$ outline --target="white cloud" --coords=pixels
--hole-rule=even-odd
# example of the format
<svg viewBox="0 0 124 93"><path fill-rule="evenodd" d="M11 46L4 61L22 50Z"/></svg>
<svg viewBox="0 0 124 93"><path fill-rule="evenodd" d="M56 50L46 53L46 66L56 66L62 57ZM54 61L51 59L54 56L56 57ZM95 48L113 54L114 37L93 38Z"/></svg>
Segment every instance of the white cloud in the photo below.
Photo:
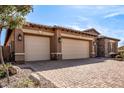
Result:
<svg viewBox="0 0 124 93"><path fill-rule="evenodd" d="M113 12L115 13L111 13L104 16L104 18L108 18L113 17L124 14L124 12Z"/></svg>
<svg viewBox="0 0 124 93"><path fill-rule="evenodd" d="M109 34L109 29L107 28L94 23L89 23L87 26L87 28L94 28L103 35L107 35L107 37L110 33Z"/></svg>
<svg viewBox="0 0 124 93"><path fill-rule="evenodd" d="M93 15L98 16L103 16L103 18L113 17L121 14L124 14L123 10L124 12L124 6L120 6L116 5L117 6L111 5L107 6L103 5L91 5L83 6L85 5L81 6L68 6L71 8L76 10L77 11L81 11L83 13L92 17Z"/></svg>
<svg viewBox="0 0 124 93"><path fill-rule="evenodd" d="M76 25L66 25L66 27L77 30L82 30L82 28L80 26Z"/></svg>
<svg viewBox="0 0 124 93"><path fill-rule="evenodd" d="M123 37L118 39L120 39L120 40L118 44L119 48L120 46L124 46L124 38Z"/></svg>
<svg viewBox="0 0 124 93"><path fill-rule="evenodd" d="M81 21L79 22L84 21L88 21L89 19L89 18L82 16L77 16L77 21Z"/></svg>
<svg viewBox="0 0 124 93"><path fill-rule="evenodd" d="M80 30L83 30L83 28L81 28L82 26L81 26L82 24L86 26L83 27L86 27L85 29L92 28L94 28L103 35L110 37L117 38L121 40L119 43L119 45L120 47L123 43L124 45L124 37L123 39L124 33L123 35L124 31L123 30L115 29L110 28L105 25L104 26L100 24L99 24L98 20L99 21L101 16L102 20L103 19L114 17L119 15L124 14L124 7L122 6L72 6L70 7L80 12L80 11L83 13L78 15L80 16L77 16L77 22L76 20L75 24L70 25L72 28Z"/></svg>

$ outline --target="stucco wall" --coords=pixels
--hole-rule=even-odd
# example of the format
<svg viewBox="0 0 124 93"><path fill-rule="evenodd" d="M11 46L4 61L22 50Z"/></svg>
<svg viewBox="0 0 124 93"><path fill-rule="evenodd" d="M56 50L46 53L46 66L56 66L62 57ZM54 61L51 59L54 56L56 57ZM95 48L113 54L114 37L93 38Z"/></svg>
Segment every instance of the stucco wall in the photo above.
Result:
<svg viewBox="0 0 124 93"><path fill-rule="evenodd" d="M99 57L110 57L110 53L115 53L116 54L117 53L118 41L105 38L99 38L97 41L97 45L98 49L97 47L98 51L97 53ZM112 50L111 47L110 42L111 44L112 42Z"/></svg>
<svg viewBox="0 0 124 93"><path fill-rule="evenodd" d="M103 38L99 38L98 40L97 38L97 56L100 57L105 57L105 40Z"/></svg>

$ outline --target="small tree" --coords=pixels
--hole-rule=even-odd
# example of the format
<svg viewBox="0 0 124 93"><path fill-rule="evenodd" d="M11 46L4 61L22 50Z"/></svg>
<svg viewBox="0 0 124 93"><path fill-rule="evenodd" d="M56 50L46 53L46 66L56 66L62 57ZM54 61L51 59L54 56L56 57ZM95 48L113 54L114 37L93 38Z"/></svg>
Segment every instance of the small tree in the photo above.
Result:
<svg viewBox="0 0 124 93"><path fill-rule="evenodd" d="M2 29L5 29L3 28L8 29L8 28L12 30L13 30L17 28L21 28L25 22L25 16L32 11L32 6L28 5L1 5L0 8L0 45L1 43L1 35ZM8 82L9 84L9 75L8 70L5 65L5 63L3 57L2 49L2 45L1 44L0 51L1 53L0 54L1 62L3 66L6 70Z"/></svg>

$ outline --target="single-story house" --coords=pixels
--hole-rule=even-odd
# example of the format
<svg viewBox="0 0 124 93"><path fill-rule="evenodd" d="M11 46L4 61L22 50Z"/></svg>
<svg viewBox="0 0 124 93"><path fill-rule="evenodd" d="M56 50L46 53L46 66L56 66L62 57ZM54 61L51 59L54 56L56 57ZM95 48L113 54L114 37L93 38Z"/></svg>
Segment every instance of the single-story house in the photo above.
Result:
<svg viewBox="0 0 124 93"><path fill-rule="evenodd" d="M124 55L124 46L122 46L118 48L118 53Z"/></svg>
<svg viewBox="0 0 124 93"><path fill-rule="evenodd" d="M8 29L6 36L5 42L4 46L9 46L10 48L10 52L8 57L12 57L8 59L13 59L10 61L14 61L18 63L21 62L35 61L46 60L55 60L74 59L78 59L94 57L98 56L103 57L109 57L111 53L115 53L116 55L117 51L118 43L119 39L103 36L97 31L93 28L82 31L76 30L69 28L62 27L58 26L50 26L37 24L31 23L28 22L28 23L24 25L22 29L16 29L12 31L13 30Z"/></svg>

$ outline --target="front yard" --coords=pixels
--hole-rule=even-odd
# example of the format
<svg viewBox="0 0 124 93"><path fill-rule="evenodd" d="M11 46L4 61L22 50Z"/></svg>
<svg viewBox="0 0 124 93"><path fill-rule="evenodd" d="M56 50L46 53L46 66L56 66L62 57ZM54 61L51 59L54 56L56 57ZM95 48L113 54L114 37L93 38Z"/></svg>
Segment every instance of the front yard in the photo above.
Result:
<svg viewBox="0 0 124 93"><path fill-rule="evenodd" d="M41 88L46 87L68 87L75 88L79 87L84 88L110 88L108 87L116 88L114 87L124 88L124 62L122 61L116 61L111 59L101 58L91 58L89 59L71 60L57 61L53 61L35 62L30 62L24 65L18 65L21 69L18 74L15 75L10 77L11 82L14 82L9 85L6 87L23 87L22 84L23 84L22 81L31 83L31 86L28 87L35 87L32 85L32 81L30 81L29 77L32 72L38 74L41 80L42 86L40 86ZM3 82L5 82L6 79L1 79L0 82L3 86L7 86ZM28 68L25 67L30 67ZM31 70L32 68L33 70Z"/></svg>

